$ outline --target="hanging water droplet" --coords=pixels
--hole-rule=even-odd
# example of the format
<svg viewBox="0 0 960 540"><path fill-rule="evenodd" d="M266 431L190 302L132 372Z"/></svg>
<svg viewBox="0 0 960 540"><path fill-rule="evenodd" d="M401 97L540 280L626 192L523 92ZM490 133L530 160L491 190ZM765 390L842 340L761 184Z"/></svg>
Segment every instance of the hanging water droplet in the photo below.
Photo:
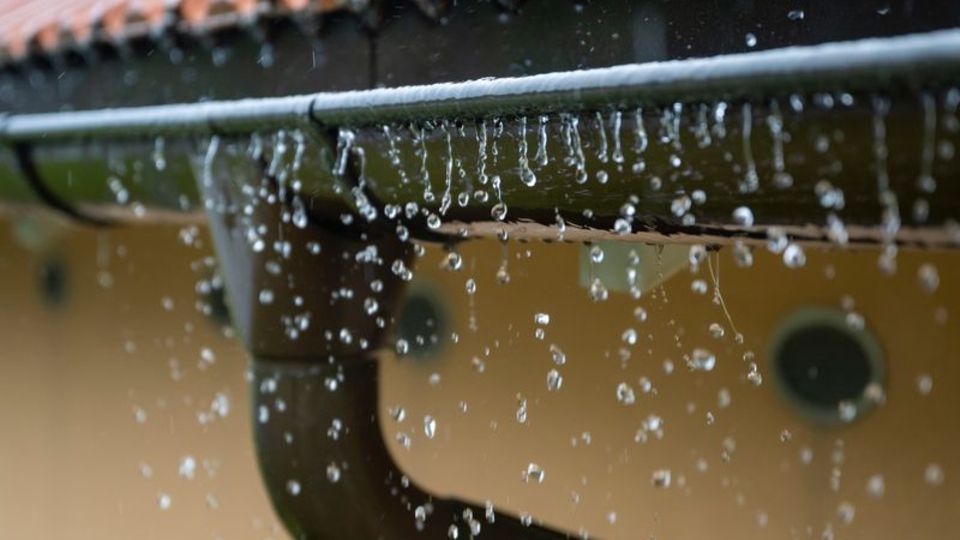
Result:
<svg viewBox="0 0 960 540"><path fill-rule="evenodd" d="M604 259L604 252L602 248L598 245L593 245L590 250L590 258L593 263L598 264L602 263Z"/></svg>
<svg viewBox="0 0 960 540"><path fill-rule="evenodd" d="M508 209L506 204L502 202L499 202L491 208L491 216L497 221L504 221L507 215Z"/></svg>
<svg viewBox="0 0 960 540"><path fill-rule="evenodd" d="M477 286L475 280L472 278L468 278L465 283L465 289L468 295L472 295L475 294Z"/></svg>
<svg viewBox="0 0 960 540"><path fill-rule="evenodd" d="M690 210L692 203L690 197L685 194L682 194L671 201L671 213L677 217L682 217Z"/></svg>
<svg viewBox="0 0 960 540"><path fill-rule="evenodd" d="M750 227L754 225L754 216L752 210L746 206L740 206L734 210L732 216L735 223L741 226Z"/></svg>
<svg viewBox="0 0 960 540"><path fill-rule="evenodd" d="M783 251L783 262L788 268L795 269L804 266L806 262L806 257L802 248L798 245L790 242Z"/></svg>
<svg viewBox="0 0 960 540"><path fill-rule="evenodd" d="M733 252L735 263L739 268L747 268L753 266L753 255L751 247L747 245L741 240L738 240L734 242Z"/></svg>
<svg viewBox="0 0 960 540"><path fill-rule="evenodd" d="M462 265L462 258L460 254L453 251L447 254L441 267L449 271L457 271L461 269Z"/></svg>
<svg viewBox="0 0 960 540"><path fill-rule="evenodd" d="M627 382L620 382L616 389L616 397L619 402L624 405L630 405L634 404L636 399L634 390Z"/></svg>

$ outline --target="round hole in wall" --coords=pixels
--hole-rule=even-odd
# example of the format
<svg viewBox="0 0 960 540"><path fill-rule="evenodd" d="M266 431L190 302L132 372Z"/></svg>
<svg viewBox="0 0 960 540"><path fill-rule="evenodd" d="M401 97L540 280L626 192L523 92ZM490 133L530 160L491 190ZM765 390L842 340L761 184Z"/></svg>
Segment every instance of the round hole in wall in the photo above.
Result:
<svg viewBox="0 0 960 540"><path fill-rule="evenodd" d="M867 327L860 328L848 324L844 312L823 308L805 308L788 317L774 337L769 358L773 374L781 393L803 414L815 421L830 424L845 423L861 417L877 403L877 396L870 393L871 386L880 391L886 377L881 348Z"/></svg>

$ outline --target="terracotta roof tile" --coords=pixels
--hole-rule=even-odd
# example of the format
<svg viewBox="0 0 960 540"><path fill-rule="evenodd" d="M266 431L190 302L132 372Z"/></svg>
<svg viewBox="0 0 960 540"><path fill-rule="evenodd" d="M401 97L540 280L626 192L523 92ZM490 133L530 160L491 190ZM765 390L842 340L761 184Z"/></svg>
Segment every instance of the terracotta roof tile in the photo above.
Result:
<svg viewBox="0 0 960 540"><path fill-rule="evenodd" d="M169 25L182 24L185 29L200 30L210 27L221 27L234 21L274 12L308 11L325 12L366 4L355 0L0 0L0 62L22 59L34 49L44 54L72 44L87 44L94 40L116 40L143 35Z"/></svg>

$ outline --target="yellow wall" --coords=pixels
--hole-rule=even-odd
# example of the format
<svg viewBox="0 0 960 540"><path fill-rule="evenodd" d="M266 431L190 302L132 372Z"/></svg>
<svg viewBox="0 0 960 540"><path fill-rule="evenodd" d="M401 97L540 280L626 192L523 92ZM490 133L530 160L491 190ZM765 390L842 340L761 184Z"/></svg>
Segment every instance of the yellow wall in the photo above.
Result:
<svg viewBox="0 0 960 540"><path fill-rule="evenodd" d="M241 349L194 309L194 284L204 274L192 271L190 264L208 255L209 250L186 247L178 239L178 227L130 227L103 232L63 231L32 252L14 241L13 227L5 223L0 230L0 365L0 426L0 529L2 538L126 538L149 539L194 538L283 538L260 483L252 453L244 373L246 359ZM46 257L58 255L67 267L67 301L62 307L46 308L39 290L39 269ZM197 412L208 411L217 391L230 397L230 414L204 426L197 421ZM194 480L178 476L180 459L191 454L197 462ZM216 362L203 371L197 368L203 346L216 352ZM184 374L179 382L171 378L170 358L177 358ZM109 272L114 283L108 289L98 285L98 273ZM157 499L162 492L171 495L171 508L162 512ZM143 425L134 420L137 406L147 413ZM174 310L167 312L161 303L165 295L174 301ZM142 477L140 463L152 467L152 478ZM208 494L216 499L217 510L207 505ZM203 466L204 459L212 465L212 475ZM136 350L127 353L128 341Z"/></svg>
<svg viewBox="0 0 960 540"><path fill-rule="evenodd" d="M459 248L465 262L460 273L438 270L441 253L432 252L418 264L420 284L444 299L460 341L429 360L386 358L382 386L383 406L404 405L408 417L403 423L384 420L384 434L401 466L433 490L529 513L545 522L610 538L818 538L829 525L838 538L944 538L960 536L960 392L960 285L957 281L960 253L900 253L898 274L889 278L876 269L876 251L826 253L808 248L805 268L787 270L778 257L758 251L753 268L737 269L728 249L720 255L720 290L745 344L739 346L719 305L690 291L691 274L685 269L637 302L622 294L612 294L607 302L593 303L577 282L577 245L510 244L508 259L512 281L498 286L494 276L503 256L497 243L466 243ZM851 426L815 427L781 399L765 361L768 338L783 318L802 306L841 306L848 295L886 352L888 372L887 403ZM681 358L695 347L707 347L718 355L718 367L711 373L690 373ZM567 355L560 392L547 392L545 375L552 366L549 344L557 344ZM664 437L639 446L633 439L637 430L650 413L663 417ZM936 262L942 283L934 295L923 292L916 277L919 263ZM765 381L758 388L747 381L743 353L754 350ZM621 333L630 326L639 330L639 341L626 361L620 360ZM637 389L637 404L626 408L615 399L616 387L623 380ZM542 466L547 474L542 484L523 483L521 473L531 461ZM924 483L927 464L940 463L947 481L937 488ZM887 493L878 500L866 495L868 477L883 474ZM536 311L552 315L543 342L534 338ZM671 487L652 488L652 471L663 468L672 471ZM425 439L421 425L426 413L439 419L436 439ZM845 501L855 505L855 521L845 526L837 517L838 506ZM921 372L933 376L933 393L921 397L914 381ZM836 451L842 450L839 490L831 491L830 482ZM515 421L519 393L528 401L528 424ZM657 395L639 394L639 377L652 379ZM707 334L712 321L726 327L726 337L719 341ZM720 457L729 436L737 446L727 464ZM726 387L732 399L729 408L718 408L718 392ZM477 294L470 300L463 287L468 277L477 279ZM636 323L632 311L639 304L650 314L646 323ZM394 439L399 431L413 437L409 451ZM486 370L478 374L471 365L474 356L484 359ZM665 375L661 363L669 357L677 369ZM800 461L804 447L813 452L809 466ZM939 308L945 308L946 322L936 323ZM696 464L702 457L709 468L701 473ZM429 382L432 373L441 375L438 386ZM781 431L790 431L790 441L781 443ZM471 315L476 320L477 332L468 329ZM591 443L585 446L581 433L590 432ZM606 520L611 510L618 515L613 525ZM458 411L459 401L467 402L467 413ZM710 426L705 417L710 411L716 419Z"/></svg>

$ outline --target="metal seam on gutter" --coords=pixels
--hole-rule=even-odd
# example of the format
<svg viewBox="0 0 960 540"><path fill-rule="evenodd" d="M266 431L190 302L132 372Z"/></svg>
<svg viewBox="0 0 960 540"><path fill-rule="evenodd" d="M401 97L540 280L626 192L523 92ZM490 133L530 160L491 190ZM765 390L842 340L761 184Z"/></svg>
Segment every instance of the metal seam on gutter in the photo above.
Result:
<svg viewBox="0 0 960 540"><path fill-rule="evenodd" d="M358 125L379 122L465 116L577 110L595 106L694 99L745 98L775 91L827 91L842 83L843 89L886 89L893 83L911 85L960 78L960 29L921 34L771 50L707 58L632 65L521 77L395 88L189 104L10 116L0 142L10 143L84 137L128 137L183 134L245 133L305 122L305 114L325 125Z"/></svg>

